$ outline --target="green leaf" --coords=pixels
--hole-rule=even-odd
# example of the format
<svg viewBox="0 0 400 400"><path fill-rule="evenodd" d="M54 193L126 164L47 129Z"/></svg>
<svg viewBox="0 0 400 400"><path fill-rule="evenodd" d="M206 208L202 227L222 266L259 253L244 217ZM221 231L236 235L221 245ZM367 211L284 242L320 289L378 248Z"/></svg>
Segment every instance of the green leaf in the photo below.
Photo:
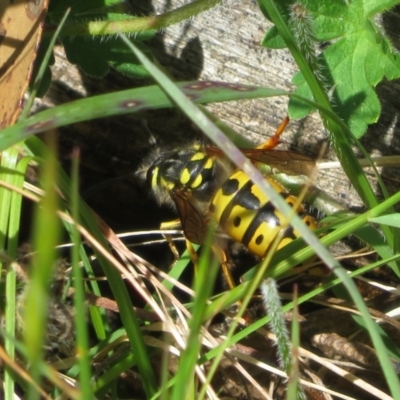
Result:
<svg viewBox="0 0 400 400"><path fill-rule="evenodd" d="M110 38L106 39L97 37L93 38L78 37L72 38L66 37L63 41L67 57L70 62L76 64L88 75L99 78L104 77L112 67L123 73L132 77L141 78L149 76L147 72L135 59L123 43L116 38ZM150 53L143 44L139 46L150 58ZM134 43L138 46L138 41Z"/></svg>
<svg viewBox="0 0 400 400"><path fill-rule="evenodd" d="M137 61L121 42L114 36L107 35L97 36L92 36L89 28L84 28L84 34L76 36L72 36L65 35L62 40L67 56L70 62L76 64L88 75L98 78L104 77L108 72L111 67L126 75L136 78L141 78L148 77L148 73ZM136 18L126 13L124 7L123 2L112 0L89 0L82 2L56 0L51 3L48 19L51 23L56 25L67 7L71 7L71 15L67 24L78 27L80 23L84 24L90 21L105 21L110 22L123 20L134 21ZM135 44L150 57L150 52L141 41L149 39L154 36L154 32L147 31L142 33L135 33Z"/></svg>
<svg viewBox="0 0 400 400"><path fill-rule="evenodd" d="M364 242L369 246L375 250L382 260L388 260L393 256L393 252L384 236L382 235L381 231L378 231L375 227L368 225L354 231L354 235ZM370 222L374 222L385 225L385 222L387 222L387 215L376 217L367 219ZM386 263L393 271L400 278L400 271L398 266L395 261L390 261ZM400 220L398 214L394 214L389 218L393 219L394 224L397 219L398 226L400 226Z"/></svg>
<svg viewBox="0 0 400 400"><path fill-rule="evenodd" d="M268 30L263 40L263 45L268 48L273 49L281 49L285 47L285 43L281 36L279 34L276 28L277 27L273 27L269 30Z"/></svg>
<svg viewBox="0 0 400 400"><path fill-rule="evenodd" d="M398 228L400 228L400 214L396 213L396 214L385 215L378 217L369 219L369 222L374 223L386 225Z"/></svg>
<svg viewBox="0 0 400 400"><path fill-rule="evenodd" d="M336 41L324 50L319 57L321 68L320 72L324 76L327 87L333 89L333 101L336 106L335 109L356 137L361 137L365 132L368 125L377 121L380 115L381 107L374 89L376 85L384 79L391 80L400 77L400 58L394 52L390 43L372 20L376 13L382 12L399 3L399 0L391 1L355 0L349 3L324 0L307 4L308 14L312 17L311 22L316 41L325 41L335 39ZM291 99L289 106L289 113L292 118L302 118L312 110ZM296 75L292 81L299 87L296 92L311 99L311 93L301 75ZM276 30L270 30L265 37L263 44L268 47L276 48L280 43ZM286 0L280 3L284 15L288 17L288 11L294 2Z"/></svg>

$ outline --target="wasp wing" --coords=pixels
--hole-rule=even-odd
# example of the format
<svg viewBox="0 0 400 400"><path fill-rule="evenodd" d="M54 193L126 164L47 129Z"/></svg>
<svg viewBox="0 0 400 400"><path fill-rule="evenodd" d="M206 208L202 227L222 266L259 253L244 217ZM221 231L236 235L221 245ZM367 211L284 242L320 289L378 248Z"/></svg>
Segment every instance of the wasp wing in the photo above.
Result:
<svg viewBox="0 0 400 400"><path fill-rule="evenodd" d="M277 168L279 171L289 175L300 175L311 176L315 170L316 166L315 160L305 155L296 152L284 150L274 150L252 149L241 149L245 156L251 160L263 163L273 168Z"/></svg>
<svg viewBox="0 0 400 400"><path fill-rule="evenodd" d="M252 148L240 148L243 154L252 161L262 163L267 165L289 175L300 175L311 176L316 168L315 160L310 157L293 151L283 150ZM225 157L222 151L218 148L214 146L207 146L206 149L208 155L219 157Z"/></svg>
<svg viewBox="0 0 400 400"><path fill-rule="evenodd" d="M179 217L181 222L185 237L190 241L197 244L201 244L204 243L208 230L208 224L206 218L191 200L189 193L181 190L176 190L171 192L171 196L176 206Z"/></svg>

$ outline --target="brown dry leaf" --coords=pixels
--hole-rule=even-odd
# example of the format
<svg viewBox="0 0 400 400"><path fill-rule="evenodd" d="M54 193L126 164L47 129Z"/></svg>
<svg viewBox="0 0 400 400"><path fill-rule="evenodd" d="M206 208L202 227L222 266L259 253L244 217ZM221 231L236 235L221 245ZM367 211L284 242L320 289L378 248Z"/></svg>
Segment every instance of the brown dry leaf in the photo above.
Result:
<svg viewBox="0 0 400 400"><path fill-rule="evenodd" d="M14 123L18 117L22 107L22 99L28 85L42 32L43 24L47 8L48 0L2 0L0 3L0 94L0 129L8 126Z"/></svg>

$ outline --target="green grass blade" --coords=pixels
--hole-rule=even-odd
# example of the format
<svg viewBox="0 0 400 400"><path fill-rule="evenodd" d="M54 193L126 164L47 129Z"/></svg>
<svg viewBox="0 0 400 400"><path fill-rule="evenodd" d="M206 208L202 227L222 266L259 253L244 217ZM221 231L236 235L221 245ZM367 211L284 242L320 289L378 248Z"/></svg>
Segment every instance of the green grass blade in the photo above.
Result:
<svg viewBox="0 0 400 400"><path fill-rule="evenodd" d="M332 143L344 169L360 195L370 207L374 206L378 202L360 165L351 148L351 136L347 136L348 132L344 132L335 122L330 120L323 114L321 114L325 125L328 130L332 134L331 139ZM304 54L302 54L290 29L286 23L276 3L272 0L259 0L261 7L267 11L286 44L310 88L313 94L315 101L327 109L333 111L327 95L321 83L307 61Z"/></svg>
<svg viewBox="0 0 400 400"><path fill-rule="evenodd" d="M21 202L20 196L1 186L0 191L0 216L1 247L5 249L7 244L8 249L7 254L11 259L15 259L17 255L17 244L19 228L19 221ZM5 317L5 328L12 338L15 338L16 319L16 272L10 268L6 273L5 298L6 298ZM18 159L18 152L14 149L9 149L2 154L1 163L2 171L1 169L0 179L10 184L22 187L23 183L24 175L16 171L16 167ZM8 368L4 373L5 397L12 398L14 391L14 379ZM15 344L14 340L10 340L6 337L4 345L5 349L10 357L14 359L15 351ZM0 275L2 273L0 267Z"/></svg>
<svg viewBox="0 0 400 400"><path fill-rule="evenodd" d="M81 395L83 399L93 399L93 394L91 380L91 369L88 351L89 345L89 336L86 322L85 301L85 290L83 282L83 275L82 270L79 264L80 260L80 252L81 244L80 235L75 225L71 225L71 236L73 245L71 251L71 259L75 290L74 297L76 337L76 345L78 352L78 361L80 369L79 378L79 383L81 391ZM72 158L71 189L71 213L75 222L79 223L79 159L77 151L75 151Z"/></svg>
<svg viewBox="0 0 400 400"><path fill-rule="evenodd" d="M57 170L54 152L54 143L53 141L42 165L42 179L43 189L45 193L43 198L37 206L36 210L33 233L33 247L36 251L32 261L31 277L26 294L24 318L25 319L24 336L32 377L36 382L40 382L41 370L40 366L43 355L42 347L44 343L49 297L48 289L56 259L58 255L56 249L60 237L61 225L57 214L58 206L58 196L55 184L57 180ZM27 399L39 399L40 395L33 386L30 386ZM50 141L55 138L49 136Z"/></svg>
<svg viewBox="0 0 400 400"><path fill-rule="evenodd" d="M187 393L195 387L194 373L201 347L201 333L207 301L212 294L213 284L217 277L218 269L219 271L217 260L211 256L211 249L212 235L209 233L207 243L203 246L201 256L199 260L197 275L195 279L194 287L196 294L192 310L192 317L189 321L189 331L186 343L186 348L182 350L176 375L176 381L173 387L170 399L180 400L182 397L182 393Z"/></svg>
<svg viewBox="0 0 400 400"><path fill-rule="evenodd" d="M33 82L32 89L23 111L21 112L20 120L24 120L29 114L41 82L44 75L54 48L57 39L61 31L70 12L69 8L65 13L56 30L56 31L52 37L38 72L35 79L35 82Z"/></svg>
<svg viewBox="0 0 400 400"><path fill-rule="evenodd" d="M5 149L28 138L36 133L90 119L119 115L141 111L145 109L157 109L171 107L172 103L158 86L149 86L121 91L110 94L100 95L78 100L43 111L3 130L0 145L0 152ZM245 85L233 85L221 82L210 82L204 85L199 85L199 81L179 83L179 87L199 104L232 100L277 96L289 94L284 91Z"/></svg>

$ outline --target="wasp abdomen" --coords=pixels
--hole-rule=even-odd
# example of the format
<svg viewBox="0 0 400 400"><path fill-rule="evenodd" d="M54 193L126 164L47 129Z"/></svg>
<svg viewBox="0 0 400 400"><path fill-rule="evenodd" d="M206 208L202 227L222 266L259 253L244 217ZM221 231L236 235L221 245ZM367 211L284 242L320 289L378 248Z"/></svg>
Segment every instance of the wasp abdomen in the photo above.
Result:
<svg viewBox="0 0 400 400"><path fill-rule="evenodd" d="M267 196L265 196L258 186L253 184L245 173L241 171L237 171L226 181L217 192L210 207L210 211L221 228L234 240L242 243L253 253L261 257L265 256L272 242L281 230L283 225L286 225L286 221L282 214L274 207ZM296 203L297 199L293 196L286 192L285 188L273 179L266 177L273 188L284 197L286 202L292 206ZM282 247L299 236L289 225L283 234L282 239L278 247ZM304 208L300 205L296 211L302 217L304 222L313 230L316 225L315 220L310 216L304 213Z"/></svg>

